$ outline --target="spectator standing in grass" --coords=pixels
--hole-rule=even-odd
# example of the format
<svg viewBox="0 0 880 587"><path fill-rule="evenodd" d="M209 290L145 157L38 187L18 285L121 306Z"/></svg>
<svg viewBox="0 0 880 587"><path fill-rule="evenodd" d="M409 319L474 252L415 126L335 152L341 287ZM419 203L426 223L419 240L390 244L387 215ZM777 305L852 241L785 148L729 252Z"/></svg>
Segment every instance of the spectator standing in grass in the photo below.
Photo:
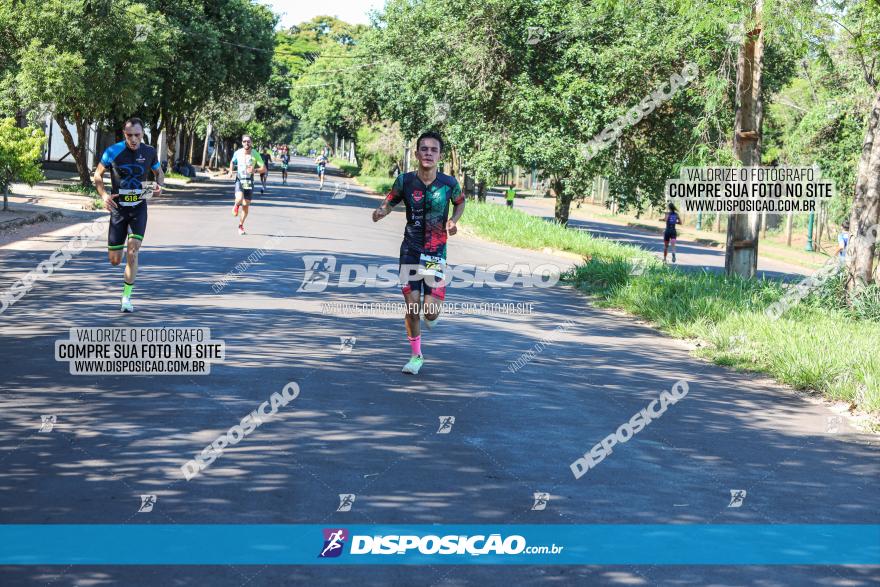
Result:
<svg viewBox="0 0 880 587"><path fill-rule="evenodd" d="M511 183L505 193L506 197L506 201L507 207L512 208L514 207L514 200L516 196L516 192L513 185Z"/></svg>

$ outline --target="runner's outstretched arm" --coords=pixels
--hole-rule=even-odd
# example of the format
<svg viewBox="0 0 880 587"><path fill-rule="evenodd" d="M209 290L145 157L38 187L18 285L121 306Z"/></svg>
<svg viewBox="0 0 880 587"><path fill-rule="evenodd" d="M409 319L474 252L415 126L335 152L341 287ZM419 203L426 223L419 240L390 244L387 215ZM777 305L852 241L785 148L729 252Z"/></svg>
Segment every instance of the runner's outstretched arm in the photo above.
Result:
<svg viewBox="0 0 880 587"><path fill-rule="evenodd" d="M372 216L374 223L388 215L393 207L403 200L403 175L398 175L393 184L389 192L386 196L381 205L374 210Z"/></svg>
<svg viewBox="0 0 880 587"><path fill-rule="evenodd" d="M373 222L377 222L386 216L390 213L391 209L388 205L387 201L383 201L383 203L372 212L372 217Z"/></svg>
<svg viewBox="0 0 880 587"><path fill-rule="evenodd" d="M156 181L157 186L154 190L154 197L158 195L164 187L165 179L164 172L160 166L157 170L153 170L153 174Z"/></svg>
<svg viewBox="0 0 880 587"><path fill-rule="evenodd" d="M96 190L103 201L105 209L109 211L114 208L117 208L117 204L112 198L112 194L106 194L105 185L103 179L103 175L106 169L103 163L99 162L96 167L93 179Z"/></svg>
<svg viewBox="0 0 880 587"><path fill-rule="evenodd" d="M454 205L452 217L448 221L446 226L448 234L451 236L457 234L457 223L463 214L465 207L465 201L463 201L459 205Z"/></svg>

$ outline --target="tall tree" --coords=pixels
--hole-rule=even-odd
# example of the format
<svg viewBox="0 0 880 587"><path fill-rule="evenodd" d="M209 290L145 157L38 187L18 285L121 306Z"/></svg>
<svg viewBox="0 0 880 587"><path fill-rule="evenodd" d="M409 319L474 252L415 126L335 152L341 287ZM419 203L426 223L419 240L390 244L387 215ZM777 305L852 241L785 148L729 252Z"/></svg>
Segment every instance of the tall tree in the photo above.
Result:
<svg viewBox="0 0 880 587"><path fill-rule="evenodd" d="M31 110L32 115L41 116L48 110L52 113L67 147L72 155L83 186L91 185L89 163L87 156L88 129L97 122L102 122L120 110L131 111L144 102L144 88L153 83L157 64L157 52L146 51L133 39L144 33L151 42L158 42L158 31L145 32L138 26L148 18L146 5L118 0L108 0L106 4L84 5L82 0L47 0L43 2L21 2L12 14L14 28L19 45L16 49L18 71L15 76L14 99L19 108ZM76 136L68 129L69 121L76 130Z"/></svg>
<svg viewBox="0 0 880 587"><path fill-rule="evenodd" d="M875 243L880 237L880 85L878 81L880 66L880 2L864 1L855 4L847 16L850 23L856 22L858 27L848 28L844 23L838 23L850 36L849 50L855 54L866 84L876 94L869 111L857 172L850 224L853 236L848 252L849 290L858 290L874 281L880 284L880 262L877 263L876 274L872 274L875 254L880 247Z"/></svg>
<svg viewBox="0 0 880 587"><path fill-rule="evenodd" d="M762 83L764 48L763 15L763 0L754 0L747 31L737 62L736 111L733 144L735 156L744 167L761 166L761 143L763 116ZM757 271L760 216L757 212L731 215L728 226L725 267L728 274L751 278Z"/></svg>
<svg viewBox="0 0 880 587"><path fill-rule="evenodd" d="M177 135L184 123L192 129L199 111L209 100L225 93L237 94L246 102L245 95L254 91L269 78L274 40L274 29L277 19L267 7L254 4L246 0L149 0L167 24L165 28L166 40L158 73L161 82L153 93L150 107L153 131L165 130L170 161L175 162Z"/></svg>

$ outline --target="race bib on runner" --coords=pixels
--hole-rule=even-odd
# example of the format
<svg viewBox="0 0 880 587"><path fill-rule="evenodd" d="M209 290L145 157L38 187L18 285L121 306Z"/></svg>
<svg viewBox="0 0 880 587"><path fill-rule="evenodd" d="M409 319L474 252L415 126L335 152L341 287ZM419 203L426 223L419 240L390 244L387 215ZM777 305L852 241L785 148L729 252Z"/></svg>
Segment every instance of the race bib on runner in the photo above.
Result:
<svg viewBox="0 0 880 587"><path fill-rule="evenodd" d="M444 279L446 260L441 257L421 254L420 259L419 275L424 276L433 276L439 279Z"/></svg>
<svg viewBox="0 0 880 587"><path fill-rule="evenodd" d="M248 172L248 167L254 165L255 161L254 157L246 155L242 155L241 159L238 163L237 174L242 190L253 190L253 174Z"/></svg>
<svg viewBox="0 0 880 587"><path fill-rule="evenodd" d="M144 189L119 189L119 200L124 203L132 204L148 198L142 197Z"/></svg>

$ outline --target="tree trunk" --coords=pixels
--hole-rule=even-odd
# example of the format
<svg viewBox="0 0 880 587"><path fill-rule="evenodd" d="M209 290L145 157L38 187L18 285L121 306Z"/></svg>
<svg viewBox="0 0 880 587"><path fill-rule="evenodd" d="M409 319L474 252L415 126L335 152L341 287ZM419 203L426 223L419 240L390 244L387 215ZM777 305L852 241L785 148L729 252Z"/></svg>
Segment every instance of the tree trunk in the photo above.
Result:
<svg viewBox="0 0 880 587"><path fill-rule="evenodd" d="M478 181L477 186L477 197L478 201L482 202L486 202L486 185L484 181Z"/></svg>
<svg viewBox="0 0 880 587"><path fill-rule="evenodd" d="M715 223L715 232L721 232L721 214L719 213L720 214L716 214Z"/></svg>
<svg viewBox="0 0 880 587"><path fill-rule="evenodd" d="M755 28L747 34L738 56L737 71L736 106L733 154L742 162L744 167L759 166L761 162L761 141L763 110L761 98L763 46L762 15L763 0L755 0L751 13ZM755 276L757 269L760 215L756 212L745 214L732 214L728 222L725 264L726 274L750 278Z"/></svg>
<svg viewBox="0 0 880 587"><path fill-rule="evenodd" d="M195 133L194 129L190 131L189 144L187 152L187 161L189 165L193 165L195 142Z"/></svg>
<svg viewBox="0 0 880 587"><path fill-rule="evenodd" d="M566 227L569 219L570 206L572 198L572 194L565 190L562 180L554 176L551 180L551 185L556 196L555 207L555 221Z"/></svg>
<svg viewBox="0 0 880 587"><path fill-rule="evenodd" d="M8 209L8 196L9 192L10 182L6 182L6 183L3 189L3 211L7 211Z"/></svg>
<svg viewBox="0 0 880 587"><path fill-rule="evenodd" d="M168 170L169 172L173 171L176 160L175 158L177 149L177 138L179 130L178 126L178 122L174 117L163 116L166 137L166 141L168 152L167 160L168 162Z"/></svg>
<svg viewBox="0 0 880 587"><path fill-rule="evenodd" d="M869 116L858 169L850 221L851 239L847 249L848 290L852 291L872 283L872 268L878 229L877 225L880 221L880 92L878 92Z"/></svg>
<svg viewBox="0 0 880 587"><path fill-rule="evenodd" d="M792 238L793 216L793 212L789 212L787 217L786 224L786 240L787 246L791 247Z"/></svg>
<svg viewBox="0 0 880 587"><path fill-rule="evenodd" d="M160 117L146 121L150 129L149 135L150 139L148 144L156 148L158 153L159 146L158 142L162 128L163 123ZM144 141L147 137L146 132L145 131Z"/></svg>
<svg viewBox="0 0 880 587"><path fill-rule="evenodd" d="M202 152L201 165L203 169L206 167L207 156L210 139L213 129L212 124L209 122L207 125L205 139Z"/></svg>
<svg viewBox="0 0 880 587"><path fill-rule="evenodd" d="M89 127L81 121L75 121L75 125L77 130L79 144L75 143L63 116L56 114L54 118L59 128L66 146L71 154L75 162L82 186L87 187L92 186L91 174L86 161L86 147L87 143L85 133L85 129Z"/></svg>

